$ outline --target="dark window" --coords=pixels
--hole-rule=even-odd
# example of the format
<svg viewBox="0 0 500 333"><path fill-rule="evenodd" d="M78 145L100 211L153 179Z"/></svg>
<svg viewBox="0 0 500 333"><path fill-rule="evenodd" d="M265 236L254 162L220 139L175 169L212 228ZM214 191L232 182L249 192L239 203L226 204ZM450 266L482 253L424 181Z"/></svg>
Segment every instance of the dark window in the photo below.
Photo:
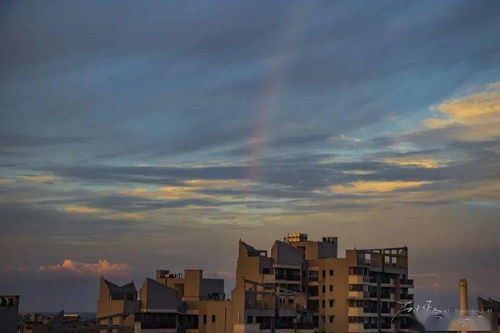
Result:
<svg viewBox="0 0 500 333"><path fill-rule="evenodd" d="M253 317L251 316L247 316L247 323L253 323Z"/></svg>
<svg viewBox="0 0 500 333"><path fill-rule="evenodd" d="M333 285L330 285L329 287L329 291L332 292L333 292Z"/></svg>
<svg viewBox="0 0 500 333"><path fill-rule="evenodd" d="M271 272L270 268L263 268L263 274L267 274L267 275L271 274Z"/></svg>
<svg viewBox="0 0 500 333"><path fill-rule="evenodd" d="M322 307L323 308L325 308L325 300L323 300L321 301Z"/></svg>
<svg viewBox="0 0 500 333"><path fill-rule="evenodd" d="M322 293L325 293L326 289L324 285L322 287Z"/></svg>
<svg viewBox="0 0 500 333"><path fill-rule="evenodd" d="M329 316L329 320L331 324L332 323L334 319L334 316Z"/></svg>
<svg viewBox="0 0 500 333"><path fill-rule="evenodd" d="M212 319L211 317L212 320L212 323L216 322L216 315L212 315Z"/></svg>
<svg viewBox="0 0 500 333"><path fill-rule="evenodd" d="M318 296L318 286L309 286L308 288L309 296Z"/></svg>
<svg viewBox="0 0 500 333"><path fill-rule="evenodd" d="M332 299L330 299L329 302L329 306L332 307L333 307L334 300Z"/></svg>
<svg viewBox="0 0 500 333"><path fill-rule="evenodd" d="M330 276L333 276L333 270L330 270L329 273Z"/></svg>
<svg viewBox="0 0 500 333"><path fill-rule="evenodd" d="M326 278L326 271L324 270L322 270L322 277L323 279Z"/></svg>
<svg viewBox="0 0 500 333"><path fill-rule="evenodd" d="M205 313L203 316L203 324L207 324L207 316Z"/></svg>
<svg viewBox="0 0 500 333"><path fill-rule="evenodd" d="M199 317L196 315L181 315L181 318L180 316L179 320L180 327L187 329L198 329L199 327Z"/></svg>

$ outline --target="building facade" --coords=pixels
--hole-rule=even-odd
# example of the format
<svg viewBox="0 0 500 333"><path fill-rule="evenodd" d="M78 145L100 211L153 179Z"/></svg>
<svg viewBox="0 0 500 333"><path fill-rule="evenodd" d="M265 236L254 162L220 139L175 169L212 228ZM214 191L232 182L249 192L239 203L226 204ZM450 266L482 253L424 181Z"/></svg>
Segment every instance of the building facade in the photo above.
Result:
<svg viewBox="0 0 500 333"><path fill-rule="evenodd" d="M344 257L338 258L338 241L336 237L324 237L319 241L308 240L307 234L290 234L282 240L275 241L270 251L258 249L240 240L238 244L238 255L234 287L230 300L225 298L223 279L205 279L201 270L185 270L184 274L173 274L165 270L157 270L155 280L146 278L138 294L133 283L121 287L101 278L101 291L98 303L98 317L97 324L101 332L152 332L159 333L188 332L213 333L300 332L304 333L363 332L403 332L408 330L409 315L404 310L405 305L414 298L410 292L414 282L408 278L408 249L404 247L392 248L347 250Z"/></svg>
<svg viewBox="0 0 500 333"><path fill-rule="evenodd" d="M97 323L98 331L102 333L137 333L141 332L160 333L188 332L197 333L229 333L233 331L231 316L231 302L224 297L224 279L204 279L202 270L185 270L184 274L173 274L165 270L158 270L156 274L156 280L148 278L144 281L138 294L135 285L131 283L120 287L101 277L100 296L98 302Z"/></svg>
<svg viewBox="0 0 500 333"><path fill-rule="evenodd" d="M409 329L408 314L404 312L405 305L414 299L409 291L413 286L413 281L408 278L408 251L407 247L379 249L347 250L344 258L337 258L337 237L325 237L320 241L309 241L306 234L290 234L282 241L275 241L269 256L266 250L258 250L240 240L236 277L236 286L232 293L233 311L233 320L239 324L259 324L260 328L276 327L288 323L288 327L311 327L311 318L315 332L327 333L336 332L401 332ZM280 291L274 298L262 292L266 289Z"/></svg>

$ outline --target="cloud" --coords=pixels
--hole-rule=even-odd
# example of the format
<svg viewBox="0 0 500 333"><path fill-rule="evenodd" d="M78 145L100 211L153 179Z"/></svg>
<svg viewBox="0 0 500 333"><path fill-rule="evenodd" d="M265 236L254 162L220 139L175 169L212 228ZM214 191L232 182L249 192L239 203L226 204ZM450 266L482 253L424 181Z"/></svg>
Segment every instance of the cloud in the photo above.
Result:
<svg viewBox="0 0 500 333"><path fill-rule="evenodd" d="M436 168L444 164L440 161L435 159L429 158L421 158L413 156L406 156L408 157L391 158L387 158L384 160L386 163L393 164L404 167L408 166L409 167L435 168Z"/></svg>
<svg viewBox="0 0 500 333"><path fill-rule="evenodd" d="M60 179L52 175L22 175L18 177L21 179L21 180L35 182L46 183L53 183L59 181L60 181Z"/></svg>
<svg viewBox="0 0 500 333"><path fill-rule="evenodd" d="M65 259L62 263L53 265L43 265L38 268L38 271L43 272L66 273L81 275L97 275L120 276L127 275L130 271L130 266L125 263L113 263L106 260L100 259L95 263L90 263L74 261L69 259Z"/></svg>
<svg viewBox="0 0 500 333"><path fill-rule="evenodd" d="M154 200L180 200L203 199L216 199L218 197L201 192L204 190L220 190L229 189L237 191L242 190L249 187L249 182L243 180L219 179L190 179L182 181L182 186L166 186L159 188L153 188L149 189L143 188L138 188L130 190L123 190L118 192L118 194L139 197Z"/></svg>
<svg viewBox="0 0 500 333"><path fill-rule="evenodd" d="M142 214L130 212L118 212L111 210L100 208L93 207L82 205L64 205L64 211L75 214L79 214L92 215L104 219L116 219L135 220L139 220L143 218Z"/></svg>
<svg viewBox="0 0 500 333"><path fill-rule="evenodd" d="M356 181L358 182L353 182L347 185L336 185L329 188L334 193L379 193L397 191L411 189L415 189L425 185L433 183L429 181Z"/></svg>
<svg viewBox="0 0 500 333"><path fill-rule="evenodd" d="M424 123L428 129L439 129L446 130L452 135L462 140L471 141L476 141L492 139L500 137L500 83L496 82L488 85L480 91L472 94L446 101L438 106L436 109L442 117L434 117L426 119Z"/></svg>

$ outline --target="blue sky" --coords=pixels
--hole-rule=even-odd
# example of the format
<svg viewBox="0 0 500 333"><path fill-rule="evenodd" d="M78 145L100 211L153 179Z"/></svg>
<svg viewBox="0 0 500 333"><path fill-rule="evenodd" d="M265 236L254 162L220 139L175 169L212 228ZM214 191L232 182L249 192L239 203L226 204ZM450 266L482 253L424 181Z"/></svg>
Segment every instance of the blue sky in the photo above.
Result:
<svg viewBox="0 0 500 333"><path fill-rule="evenodd" d="M226 277L229 290L232 283L237 242L241 238L264 249L288 232L308 232L312 239L331 234L339 237L341 248L410 246L410 273L416 278L417 301L434 300L436 304L455 306L457 280L468 277L473 295L500 297L497 265L500 206L500 82L499 3L495 1L337 1L146 1L58 1L44 3L32 1L3 1L0 12L0 220L0 292L22 292L24 310L94 310L99 274L121 281L133 279L138 282L158 268L178 270L200 266L211 276Z"/></svg>

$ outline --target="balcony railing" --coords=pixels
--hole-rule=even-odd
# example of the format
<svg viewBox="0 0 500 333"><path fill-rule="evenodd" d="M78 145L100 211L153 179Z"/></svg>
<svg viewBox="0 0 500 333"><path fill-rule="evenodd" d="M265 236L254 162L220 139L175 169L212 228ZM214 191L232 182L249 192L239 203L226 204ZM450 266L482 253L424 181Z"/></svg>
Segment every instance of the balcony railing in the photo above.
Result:
<svg viewBox="0 0 500 333"><path fill-rule="evenodd" d="M364 323L363 325L364 329L377 329L377 324L375 323Z"/></svg>
<svg viewBox="0 0 500 333"><path fill-rule="evenodd" d="M400 284L405 285L409 285L413 286L414 282L414 280L412 279L401 279L400 282Z"/></svg>
<svg viewBox="0 0 500 333"><path fill-rule="evenodd" d="M413 300L413 295L411 294L401 294L400 297L400 299L405 300Z"/></svg>
<svg viewBox="0 0 500 333"><path fill-rule="evenodd" d="M301 277L300 275L282 274L276 274L275 277L276 280L293 281L301 281Z"/></svg>

